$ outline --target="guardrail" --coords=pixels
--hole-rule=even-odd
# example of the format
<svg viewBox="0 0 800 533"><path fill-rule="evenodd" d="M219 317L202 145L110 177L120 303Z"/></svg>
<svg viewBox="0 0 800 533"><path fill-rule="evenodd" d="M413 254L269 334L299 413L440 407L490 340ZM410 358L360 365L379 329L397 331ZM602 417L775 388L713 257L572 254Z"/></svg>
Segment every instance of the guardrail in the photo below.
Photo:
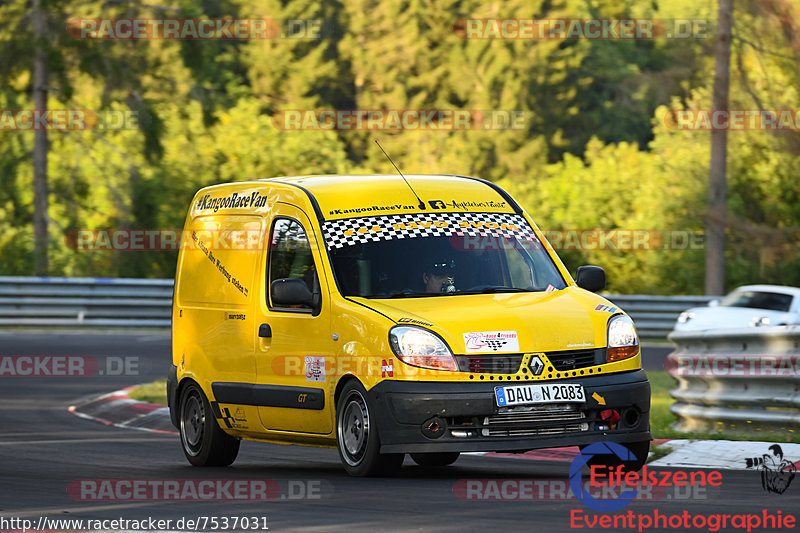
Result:
<svg viewBox="0 0 800 533"><path fill-rule="evenodd" d="M639 336L644 339L665 339L672 330L679 314L686 309L707 305L714 297L708 296L668 296L646 295L603 295L630 315L636 325Z"/></svg>
<svg viewBox="0 0 800 533"><path fill-rule="evenodd" d="M168 279L52 278L22 277L0 277L0 326L97 327L138 327L165 328L170 327L173 281Z"/></svg>
<svg viewBox="0 0 800 533"><path fill-rule="evenodd" d="M677 401L669 409L679 418L675 425L677 430L720 433L733 432L755 435L770 432L800 431L800 326L777 326L772 327L676 332L669 335L669 339L676 345L676 350L667 357L667 370L679 383L669 394Z"/></svg>
<svg viewBox="0 0 800 533"><path fill-rule="evenodd" d="M167 279L0 277L0 326L123 327L169 327L170 323L173 280ZM706 304L711 297L693 296L607 295L610 300L630 314L637 325L640 336L645 339L665 338L671 330L679 313L688 308Z"/></svg>

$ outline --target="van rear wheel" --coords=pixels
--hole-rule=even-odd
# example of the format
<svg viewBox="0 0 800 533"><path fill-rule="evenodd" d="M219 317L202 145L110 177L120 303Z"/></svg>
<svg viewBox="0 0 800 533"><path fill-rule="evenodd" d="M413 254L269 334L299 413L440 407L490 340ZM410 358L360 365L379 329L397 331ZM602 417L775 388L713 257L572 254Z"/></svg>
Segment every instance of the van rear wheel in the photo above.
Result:
<svg viewBox="0 0 800 533"><path fill-rule="evenodd" d="M183 450L189 462L195 466L227 466L233 463L239 452L240 440L227 434L222 431L212 413L209 403L200 387L196 383L192 382L185 386L181 394L180 407L180 434Z"/></svg>
<svg viewBox="0 0 800 533"><path fill-rule="evenodd" d="M348 474L359 477L366 476L376 476L392 474L402 465L404 454L379 454L380 444L379 438L365 390L359 382L353 380L346 384L338 400L336 421L337 435L337 449L343 465Z"/></svg>

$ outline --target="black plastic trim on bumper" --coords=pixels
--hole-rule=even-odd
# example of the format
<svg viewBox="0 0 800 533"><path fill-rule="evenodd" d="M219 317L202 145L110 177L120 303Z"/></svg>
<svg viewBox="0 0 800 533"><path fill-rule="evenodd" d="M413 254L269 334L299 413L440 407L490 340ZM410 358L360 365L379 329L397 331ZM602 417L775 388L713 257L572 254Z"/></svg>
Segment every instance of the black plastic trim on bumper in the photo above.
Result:
<svg viewBox="0 0 800 533"><path fill-rule="evenodd" d="M170 418L173 425L178 429L180 429L179 420L179 410L177 394L177 367L172 364L168 375L166 384L167 400L170 413Z"/></svg>
<svg viewBox="0 0 800 533"><path fill-rule="evenodd" d="M422 434L422 424L434 417L446 421L456 417L485 417L499 414L494 395L494 387L528 384L533 382L490 381L470 382L423 382L383 381L368 391L381 441L381 453L405 453L447 451L526 451L531 449L590 444L597 441L635 442L652 440L649 429L650 385L643 370L592 376L585 376L535 383L579 383L583 385L587 399L580 410L597 412L607 409L634 409L638 415L634 424L629 426L621 419L616 430L588 430L538 436L497 436L453 437L447 427L437 439ZM566 420L553 425L581 423L579 420ZM596 393L603 397L605 404L601 404L592 396Z"/></svg>

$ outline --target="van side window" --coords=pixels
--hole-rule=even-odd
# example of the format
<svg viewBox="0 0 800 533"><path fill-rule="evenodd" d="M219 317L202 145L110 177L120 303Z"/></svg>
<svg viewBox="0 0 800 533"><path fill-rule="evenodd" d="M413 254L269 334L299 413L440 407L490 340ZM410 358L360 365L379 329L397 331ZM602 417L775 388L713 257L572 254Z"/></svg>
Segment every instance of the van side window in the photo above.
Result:
<svg viewBox="0 0 800 533"><path fill-rule="evenodd" d="M286 218L275 219L270 237L268 276L267 284L268 290L274 280L285 278L293 278L303 280L311 294L319 290L317 276L310 245L305 230L298 221ZM297 309L312 309L307 305L297 305ZM267 303L271 301L268 294Z"/></svg>

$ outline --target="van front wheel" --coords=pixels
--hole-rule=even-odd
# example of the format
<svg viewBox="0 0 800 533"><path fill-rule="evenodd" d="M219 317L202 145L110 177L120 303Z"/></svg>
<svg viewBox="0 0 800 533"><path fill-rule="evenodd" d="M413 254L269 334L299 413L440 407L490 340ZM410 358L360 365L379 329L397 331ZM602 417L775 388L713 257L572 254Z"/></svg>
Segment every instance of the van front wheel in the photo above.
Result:
<svg viewBox="0 0 800 533"><path fill-rule="evenodd" d="M374 476L390 474L397 470L402 464L405 454L379 454L380 440L372 416L366 392L359 382L354 380L345 385L337 404L336 426L337 430L337 447L340 458L348 474L355 476Z"/></svg>
<svg viewBox="0 0 800 533"><path fill-rule="evenodd" d="M239 452L240 440L230 436L221 430L212 413L209 403L200 387L193 382L186 385L181 393L180 408L180 434L183 450L189 462L196 466L227 466L233 463Z"/></svg>

